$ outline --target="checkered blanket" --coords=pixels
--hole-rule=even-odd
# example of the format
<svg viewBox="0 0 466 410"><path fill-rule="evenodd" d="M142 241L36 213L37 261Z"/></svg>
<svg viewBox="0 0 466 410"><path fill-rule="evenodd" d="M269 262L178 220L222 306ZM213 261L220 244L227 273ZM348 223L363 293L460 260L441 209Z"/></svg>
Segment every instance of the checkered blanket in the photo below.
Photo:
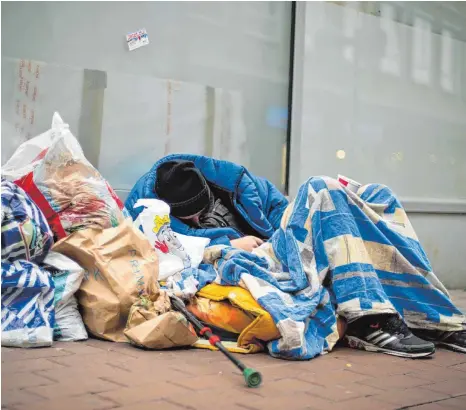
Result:
<svg viewBox="0 0 466 410"><path fill-rule="evenodd" d="M362 187L356 194L344 188L334 179L314 176L302 185L295 200L288 207L282 219L280 229L276 231L270 241L251 253L223 246L215 246L207 249L200 270L186 269L169 285L175 290L189 294L210 282L240 286L248 289L261 306L271 314L281 335L280 339L270 342L268 346L271 356L296 360L309 359L331 350L339 338L336 319L341 316L350 322L364 315L399 312L410 327L453 331L466 329L466 319L450 300L447 291L435 275L402 206L390 189L385 186L373 184Z"/></svg>

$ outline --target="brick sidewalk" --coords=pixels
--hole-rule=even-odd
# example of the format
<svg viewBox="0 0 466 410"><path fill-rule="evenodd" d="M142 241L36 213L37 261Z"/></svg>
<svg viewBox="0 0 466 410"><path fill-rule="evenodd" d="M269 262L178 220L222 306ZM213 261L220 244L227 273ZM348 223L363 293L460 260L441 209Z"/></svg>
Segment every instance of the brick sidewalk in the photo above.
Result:
<svg viewBox="0 0 466 410"><path fill-rule="evenodd" d="M412 360L342 348L338 348L328 355L306 362L290 362L274 359L264 354L240 356L248 365L262 371L264 382L259 389L246 389L242 376L220 353L195 349L162 352L158 351L143 351L126 344L117 344L92 339L78 343L55 343L53 347L40 349L18 349L2 348L2 409L15 410L175 410L219 408L223 410L296 409L334 410L381 410L413 408L417 410L466 409L466 355L439 349L432 359ZM454 291L450 294L459 307L466 310L466 292Z"/></svg>
<svg viewBox="0 0 466 410"><path fill-rule="evenodd" d="M219 408L224 409L323 409L359 409L397 409L414 407L418 410L464 409L466 397L466 356L439 349L434 358L416 361L340 348L327 355L308 362L288 362L274 359L264 354L242 356L247 364L260 370L265 381L260 389L249 389L243 386L243 378L220 353L194 349L164 352L140 350L128 345L91 340L78 343L56 343L53 348L33 349L18 349L2 348L2 407L11 410L147 410L164 409L171 410Z"/></svg>

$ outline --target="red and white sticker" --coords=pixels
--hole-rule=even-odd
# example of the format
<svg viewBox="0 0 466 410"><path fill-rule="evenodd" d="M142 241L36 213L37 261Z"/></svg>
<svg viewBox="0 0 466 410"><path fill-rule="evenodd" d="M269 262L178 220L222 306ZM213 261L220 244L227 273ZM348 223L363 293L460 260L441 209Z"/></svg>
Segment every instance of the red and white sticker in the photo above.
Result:
<svg viewBox="0 0 466 410"><path fill-rule="evenodd" d="M128 45L129 51L132 51L136 49L149 44L148 34L147 33L145 28L142 29L137 31L126 35L126 40Z"/></svg>

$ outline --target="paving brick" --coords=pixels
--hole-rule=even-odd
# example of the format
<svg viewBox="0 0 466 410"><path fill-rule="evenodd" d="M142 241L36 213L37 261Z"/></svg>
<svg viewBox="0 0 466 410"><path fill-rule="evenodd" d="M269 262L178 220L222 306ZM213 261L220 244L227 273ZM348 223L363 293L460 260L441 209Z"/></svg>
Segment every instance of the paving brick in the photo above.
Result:
<svg viewBox="0 0 466 410"><path fill-rule="evenodd" d="M104 350L107 350L111 348L114 349L122 345L131 345L128 343L112 343L108 341L100 339L94 338L92 336L88 339L80 342L82 344L97 348Z"/></svg>
<svg viewBox="0 0 466 410"><path fill-rule="evenodd" d="M466 397L462 395L462 397L449 398L438 403L441 404L447 410L451 409L452 410L454 409L459 410L464 410L466 407Z"/></svg>
<svg viewBox="0 0 466 410"><path fill-rule="evenodd" d="M337 384L325 386L308 393L314 396L318 396L327 400L334 402L339 402L353 399L361 397L368 397L377 395L384 392L383 390L368 386L358 383L354 383L350 384L342 385Z"/></svg>
<svg viewBox="0 0 466 410"><path fill-rule="evenodd" d="M64 349L55 347L49 347L47 348L39 348L23 349L19 348L13 349L4 353L2 347L2 363L5 362L23 360L29 360L42 358L59 357L67 356L73 354L70 352L64 351Z"/></svg>
<svg viewBox="0 0 466 410"><path fill-rule="evenodd" d="M411 372L412 374L413 370L395 363L388 363L382 366L378 365L362 365L358 363L354 363L352 366L347 369L347 371L353 373L366 376L367 377L376 377L376 378L384 376L401 375Z"/></svg>
<svg viewBox="0 0 466 410"><path fill-rule="evenodd" d="M214 402L216 407L222 408L227 404L231 407L243 406L247 408L252 406L250 403L264 398L257 394L257 389L240 388L226 389L220 388L218 387L211 390L197 391L191 392L188 394L171 396L165 400L167 400L184 408L191 408L197 410L204 410L211 407Z"/></svg>
<svg viewBox="0 0 466 410"><path fill-rule="evenodd" d="M324 389L324 387L315 383L306 382L301 380L289 378L271 382L264 381L263 385L256 389L254 392L264 397L281 396L288 396L293 395L296 393L314 393L318 390Z"/></svg>
<svg viewBox="0 0 466 410"><path fill-rule="evenodd" d="M114 352L107 352L109 351L96 355L88 356L85 358L78 354L73 354L65 356L48 358L48 360L54 363L71 368L93 368L100 365L107 364L112 365L117 367L120 366L124 368L136 367L134 365L138 359L136 358Z"/></svg>
<svg viewBox="0 0 466 410"><path fill-rule="evenodd" d="M39 371L49 371L51 372L57 369L63 368L63 366L48 359L44 358L38 358L40 359L35 359L12 361L8 361L2 364L2 375L10 375L13 373L17 373Z"/></svg>
<svg viewBox="0 0 466 410"><path fill-rule="evenodd" d="M100 378L117 384L123 387L133 387L138 386L152 382L158 382L170 380L177 380L186 376L179 372L169 368L167 368L160 372L156 370L157 366L152 365L151 369L147 370L149 366L139 367L132 369L114 368L114 371L109 374L103 375Z"/></svg>
<svg viewBox="0 0 466 410"><path fill-rule="evenodd" d="M438 406L444 402L444 409L454 409L463 403L463 398L449 398L463 393L466 380L465 355L439 350L432 360L410 360L339 347L331 353L306 362L291 362L274 359L265 354L238 355L249 366L260 370L265 381L259 389L248 389L239 371L218 352L195 349L176 349L165 351L144 351L127 344L120 344L91 339L77 344L59 343L48 349L14 349L2 348L3 406L13 410L35 410L39 405L48 410L56 408L67 410L95 409L130 410L135 409L204 410L207 402L226 410L232 409L243 410L278 409L351 410L405 408L412 406ZM420 400L434 401L427 404Z"/></svg>
<svg viewBox="0 0 466 410"><path fill-rule="evenodd" d="M316 410L376 410L394 410L399 408L400 406L389 403L379 401L373 397L365 397L363 398L358 398L337 403L333 403L327 407L319 406L320 407L315 406L311 407Z"/></svg>
<svg viewBox="0 0 466 410"><path fill-rule="evenodd" d="M384 377L369 379L362 381L361 383L377 388L389 390L398 389L405 389L425 385L431 384L432 382L427 380L418 378L414 376L400 375L396 377Z"/></svg>
<svg viewBox="0 0 466 410"><path fill-rule="evenodd" d="M434 360L431 360L430 363L435 366L454 366L459 364L466 363L466 354L457 353L443 348L438 348L436 351Z"/></svg>
<svg viewBox="0 0 466 410"><path fill-rule="evenodd" d="M338 384L343 385L351 383L359 382L372 379L368 375L359 374L346 370L332 370L334 371L322 372L318 372L312 380L299 377L300 380L311 381L323 385L329 385Z"/></svg>
<svg viewBox="0 0 466 410"><path fill-rule="evenodd" d="M461 379L456 379L452 378L452 379L445 381L428 385L429 386L423 386L423 388L433 391L447 394L452 395L466 395L466 384L465 380Z"/></svg>
<svg viewBox="0 0 466 410"><path fill-rule="evenodd" d="M420 371L408 373L405 375L409 376L413 376L434 382L440 382L451 379L460 379L464 380L465 385L466 383L466 372L459 371L455 370L455 367L446 367L444 368L438 367L431 371Z"/></svg>
<svg viewBox="0 0 466 410"><path fill-rule="evenodd" d="M194 349L193 348L194 352L187 352L183 350L181 351L165 352L157 355L159 359L164 360L171 360L172 364L177 363L184 363L191 366L198 366L201 364L212 363L226 364L230 362L222 354L218 352L214 352L203 349ZM150 358L154 357L151 354Z"/></svg>
<svg viewBox="0 0 466 410"><path fill-rule="evenodd" d="M336 370L344 370L348 368L349 361L344 359L334 358L329 354L314 359L308 362L303 363L307 369L309 371L313 372L318 373Z"/></svg>
<svg viewBox="0 0 466 410"><path fill-rule="evenodd" d="M418 410L448 410L448 406L447 408L443 403L443 401L438 402L430 403L414 407L413 409Z"/></svg>
<svg viewBox="0 0 466 410"><path fill-rule="evenodd" d="M260 371L262 375L265 380L270 381L279 380L289 378L301 378L306 381L312 382L316 377L316 373L310 371L310 366L296 366L295 363L287 363L287 364L276 366L269 366L261 368Z"/></svg>
<svg viewBox="0 0 466 410"><path fill-rule="evenodd" d="M404 361L402 358L396 357L390 355L368 352L356 349L349 348L343 347L338 347L329 354L322 357L323 358L329 358L341 360L351 364L352 362L356 362L361 365L365 364L374 365L384 365L390 363Z"/></svg>
<svg viewBox="0 0 466 410"><path fill-rule="evenodd" d="M176 362L167 366L174 370L188 375L195 376L199 376L220 375L226 373L232 373L235 369L231 363L227 361L222 358L217 358L217 361L205 360L202 361L198 360L196 365L188 363L184 363L180 360L176 360Z"/></svg>
<svg viewBox="0 0 466 410"><path fill-rule="evenodd" d="M394 365L398 365L400 369L403 369L405 374L407 373L420 372L434 373L441 368L448 368L450 364L439 359L434 356L434 358L416 359L418 360L408 359L401 359L400 361L391 363Z"/></svg>
<svg viewBox="0 0 466 410"><path fill-rule="evenodd" d="M457 365L450 367L455 370L460 371L466 372L466 363L462 363L462 364Z"/></svg>
<svg viewBox="0 0 466 410"><path fill-rule="evenodd" d="M169 381L178 386L180 386L189 390L202 390L211 389L216 387L220 384L228 388L233 388L237 386L241 386L244 382L243 376L239 372L236 374L224 374L205 376L194 377L184 378L180 378Z"/></svg>
<svg viewBox="0 0 466 410"><path fill-rule="evenodd" d="M113 367L107 364L100 364L93 367L66 367L62 366L60 369L56 369L52 372L48 371L37 371L34 373L40 376L53 378L62 384L67 383L72 383L72 381L92 378L105 379L114 379L122 382L116 384L124 384L123 381L127 381L133 377L137 377L131 371L120 368Z"/></svg>
<svg viewBox="0 0 466 410"><path fill-rule="evenodd" d="M259 354L255 354L247 355L248 361L248 362L252 366L256 368L272 365L277 365L277 359L274 358L267 354L263 353L257 353ZM218 355L218 352L214 352L217 353ZM283 361L278 361L281 362Z"/></svg>
<svg viewBox="0 0 466 410"><path fill-rule="evenodd" d="M331 408L331 402L321 398L304 393L299 392L292 395L292 397L288 396L260 398L252 401L248 404L248 408L260 410L266 409L269 410L281 410L285 409L290 410L313 409L319 410L324 409L326 410Z"/></svg>
<svg viewBox="0 0 466 410"><path fill-rule="evenodd" d="M24 404L25 405L29 405L36 404L40 402L45 400L45 399L35 394L29 392L25 390L20 390L19 388L13 389L2 391L2 395L1 400L2 404L2 408L12 408L16 405Z"/></svg>
<svg viewBox="0 0 466 410"><path fill-rule="evenodd" d="M94 395L89 394L70 398L62 398L38 402L32 408L30 404L15 406L13 410L107 410L115 407L115 403L98 397Z"/></svg>
<svg viewBox="0 0 466 410"><path fill-rule="evenodd" d="M94 354L102 354L104 350L101 348L94 347L89 345L84 342L58 342L53 345L56 347L75 354L85 355Z"/></svg>
<svg viewBox="0 0 466 410"><path fill-rule="evenodd" d="M392 391L385 392L381 394L376 395L375 398L382 401L398 405L401 407L419 405L425 403L431 402L444 399L450 396L444 393L436 392L421 388L408 388L410 389L401 390L396 392Z"/></svg>
<svg viewBox="0 0 466 410"><path fill-rule="evenodd" d="M48 378L47 378L31 373L14 373L6 375L2 379L1 384L2 394L6 391L10 389L21 389L31 387L40 386L44 386L56 383Z"/></svg>
<svg viewBox="0 0 466 410"><path fill-rule="evenodd" d="M180 410L187 409L175 404L168 402L164 400L159 400L157 401L153 401L145 403L139 403L127 406L119 407L114 410ZM222 407L223 410L223 404Z"/></svg>
<svg viewBox="0 0 466 410"><path fill-rule="evenodd" d="M81 342L89 346L97 348L111 352L115 352L126 355L134 357L139 357L139 353L142 350L136 348L129 343L114 343L103 340L90 338L88 340Z"/></svg>
<svg viewBox="0 0 466 410"><path fill-rule="evenodd" d="M121 387L113 383L88 375L87 377L76 378L72 379L66 379L65 381L45 386L33 387L27 389L28 391L48 399L51 400L66 397L78 396L88 394L94 394L117 389L121 389Z"/></svg>
<svg viewBox="0 0 466 410"><path fill-rule="evenodd" d="M174 385L167 382L157 382L155 383L147 383L139 386L127 388L120 388L117 390L98 394L99 397L105 398L114 401L122 406L143 402L152 401L167 397L181 396L189 394L191 391L186 389L186 388ZM144 378L144 375L140 376Z"/></svg>

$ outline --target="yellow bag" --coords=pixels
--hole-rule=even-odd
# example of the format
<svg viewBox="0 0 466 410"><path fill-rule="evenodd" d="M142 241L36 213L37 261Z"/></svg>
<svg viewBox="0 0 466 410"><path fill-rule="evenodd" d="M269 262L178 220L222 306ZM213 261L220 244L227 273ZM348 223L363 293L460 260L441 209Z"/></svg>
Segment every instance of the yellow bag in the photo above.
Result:
<svg viewBox="0 0 466 410"><path fill-rule="evenodd" d="M236 343L227 341L223 343L228 350L238 353L256 353L264 350L263 342L267 342L279 338L280 334L268 312L262 308L247 290L236 286L223 286L215 284L209 284L200 290L192 303L188 306L188 310L205 323L239 335ZM207 340L201 338L192 346L216 350Z"/></svg>

